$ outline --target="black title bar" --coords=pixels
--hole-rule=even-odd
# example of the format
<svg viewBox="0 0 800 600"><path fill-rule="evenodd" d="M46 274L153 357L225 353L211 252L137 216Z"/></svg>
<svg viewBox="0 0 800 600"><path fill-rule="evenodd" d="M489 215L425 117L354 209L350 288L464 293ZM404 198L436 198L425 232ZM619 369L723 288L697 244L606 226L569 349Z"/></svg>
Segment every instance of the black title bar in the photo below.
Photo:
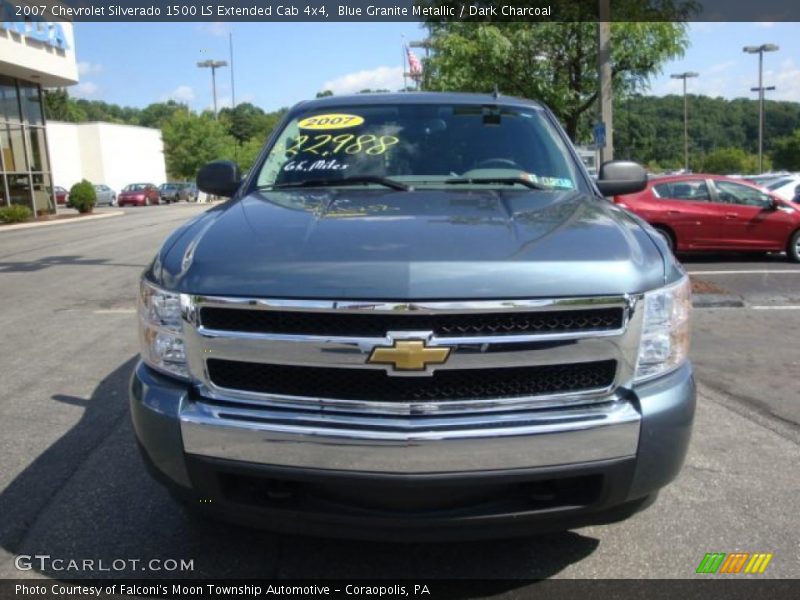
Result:
<svg viewBox="0 0 800 600"><path fill-rule="evenodd" d="M154 22L217 21L240 22L252 21L365 22L388 21L490 21L503 22L526 21L561 22L598 21L599 0L287 0L8 0L0 0L0 23L31 21ZM609 0L611 21L760 21L764 22L800 21L800 0Z"/></svg>

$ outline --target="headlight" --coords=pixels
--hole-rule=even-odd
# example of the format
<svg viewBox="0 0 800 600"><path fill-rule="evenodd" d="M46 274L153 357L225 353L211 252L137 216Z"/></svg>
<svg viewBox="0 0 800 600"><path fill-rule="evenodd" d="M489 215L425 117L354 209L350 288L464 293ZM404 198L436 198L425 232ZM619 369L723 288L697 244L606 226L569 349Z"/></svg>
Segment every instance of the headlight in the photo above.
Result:
<svg viewBox="0 0 800 600"><path fill-rule="evenodd" d="M679 282L647 293L644 297L644 312L641 339L635 379L639 381L652 378L674 369L682 364L687 359L689 348L689 316L691 308L691 284L688 276L684 276Z"/></svg>
<svg viewBox="0 0 800 600"><path fill-rule="evenodd" d="M143 280L140 285L139 306L141 356L145 363L157 370L184 379L189 379L182 330L180 295L162 290Z"/></svg>

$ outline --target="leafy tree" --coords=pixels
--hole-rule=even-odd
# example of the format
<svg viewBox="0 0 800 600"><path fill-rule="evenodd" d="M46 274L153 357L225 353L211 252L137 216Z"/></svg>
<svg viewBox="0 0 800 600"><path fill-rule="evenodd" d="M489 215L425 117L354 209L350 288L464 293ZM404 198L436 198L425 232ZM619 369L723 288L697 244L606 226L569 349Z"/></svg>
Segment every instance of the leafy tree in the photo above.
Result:
<svg viewBox="0 0 800 600"><path fill-rule="evenodd" d="M85 111L77 106L77 105L69 96L67 91L62 88L45 90L44 97L44 101L45 117L49 120L72 122L81 122L87 120L87 115Z"/></svg>
<svg viewBox="0 0 800 600"><path fill-rule="evenodd" d="M138 124L145 127L160 128L178 111L185 112L189 112L189 107L185 104L172 100L165 102L154 103L141 110L137 118Z"/></svg>
<svg viewBox="0 0 800 600"><path fill-rule="evenodd" d="M524 21L483 23L455 22L429 23L434 54L425 60L423 88L430 90L489 92L497 85L502 93L541 100L550 106L562 122L571 138L577 140L589 130L590 116L597 100L598 86L596 24L591 22L565 22L559 23ZM611 24L612 78L616 96L622 97L645 88L650 78L668 60L682 55L688 44L685 22L616 22Z"/></svg>
<svg viewBox="0 0 800 600"><path fill-rule="evenodd" d="M699 164L699 171L717 174L751 174L758 173L758 159L757 155L748 153L740 148L721 148L704 156ZM764 170L768 170L771 168L768 158L764 158Z"/></svg>
<svg viewBox="0 0 800 600"><path fill-rule="evenodd" d="M329 90L323 90L325 91L321 91L316 94L316 98L320 98L325 97L332 96L334 95L333 91Z"/></svg>
<svg viewBox="0 0 800 600"><path fill-rule="evenodd" d="M775 166L779 168L796 171L800 170L800 127L789 136L783 137L776 141L772 157Z"/></svg>
<svg viewBox="0 0 800 600"><path fill-rule="evenodd" d="M219 116L225 123L230 134L240 142L245 142L254 136L266 137L272 129L277 121L276 113L266 113L260 108L250 103L240 103L234 109L226 108L221 110Z"/></svg>
<svg viewBox="0 0 800 600"><path fill-rule="evenodd" d="M238 150L238 163L243 172L248 171L252 166L259 153L264 145L264 140L256 137L253 137L240 146Z"/></svg>
<svg viewBox="0 0 800 600"><path fill-rule="evenodd" d="M169 120L164 123L162 131L168 175L178 179L194 179L199 168L208 162L219 159L233 159L235 140L230 136L221 122L216 120L208 113L197 115L177 110Z"/></svg>

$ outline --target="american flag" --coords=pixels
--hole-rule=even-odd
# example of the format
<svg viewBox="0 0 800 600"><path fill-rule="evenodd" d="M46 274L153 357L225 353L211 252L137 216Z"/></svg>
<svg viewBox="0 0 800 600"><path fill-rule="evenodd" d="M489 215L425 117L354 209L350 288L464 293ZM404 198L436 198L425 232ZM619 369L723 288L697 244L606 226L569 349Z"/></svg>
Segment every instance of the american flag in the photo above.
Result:
<svg viewBox="0 0 800 600"><path fill-rule="evenodd" d="M406 50L409 67L409 74L413 80L417 80L421 79L423 67L421 62L418 58L413 52L407 44L406 46Z"/></svg>

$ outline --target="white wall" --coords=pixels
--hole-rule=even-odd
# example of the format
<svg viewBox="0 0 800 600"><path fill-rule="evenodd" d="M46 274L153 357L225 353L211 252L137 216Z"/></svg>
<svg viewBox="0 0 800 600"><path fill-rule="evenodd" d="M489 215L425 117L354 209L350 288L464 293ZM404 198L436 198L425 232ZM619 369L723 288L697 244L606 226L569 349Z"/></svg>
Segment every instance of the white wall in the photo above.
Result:
<svg viewBox="0 0 800 600"><path fill-rule="evenodd" d="M143 182L158 185L166 181L166 172L161 131L157 129L99 122L75 124L51 121L47 123L47 130L54 184L68 188L83 177L96 184L105 184L118 192L127 184Z"/></svg>
<svg viewBox="0 0 800 600"><path fill-rule="evenodd" d="M68 189L72 184L81 180L82 176L81 154L80 149L79 129L75 124L49 121L46 126L46 131L51 161L51 170L54 184Z"/></svg>

